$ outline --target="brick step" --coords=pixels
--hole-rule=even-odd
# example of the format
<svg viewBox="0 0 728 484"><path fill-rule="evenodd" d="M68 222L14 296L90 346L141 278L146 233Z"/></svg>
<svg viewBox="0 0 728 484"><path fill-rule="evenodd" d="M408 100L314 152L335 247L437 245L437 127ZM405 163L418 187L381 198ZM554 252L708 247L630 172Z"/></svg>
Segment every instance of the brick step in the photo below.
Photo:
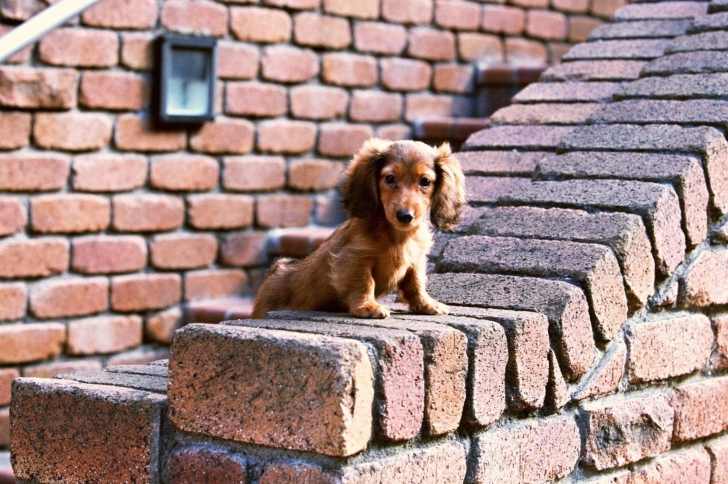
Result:
<svg viewBox="0 0 728 484"><path fill-rule="evenodd" d="M184 318L185 324L198 323L216 324L222 321L233 319L243 319L250 318L252 314L253 302L253 297L234 297L213 299L194 301L187 304Z"/></svg>

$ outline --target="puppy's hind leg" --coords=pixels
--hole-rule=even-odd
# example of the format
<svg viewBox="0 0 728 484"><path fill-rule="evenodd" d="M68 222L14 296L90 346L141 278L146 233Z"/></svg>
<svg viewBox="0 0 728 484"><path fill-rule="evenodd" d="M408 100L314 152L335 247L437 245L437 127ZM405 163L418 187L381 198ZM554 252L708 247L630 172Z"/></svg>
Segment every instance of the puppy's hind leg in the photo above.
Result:
<svg viewBox="0 0 728 484"><path fill-rule="evenodd" d="M272 266L268 271L265 278L256 295L252 315L252 319L263 319L268 312L277 310L286 309L292 298L291 288L289 282L289 278L293 274L292 259L284 258L280 258L274 262Z"/></svg>

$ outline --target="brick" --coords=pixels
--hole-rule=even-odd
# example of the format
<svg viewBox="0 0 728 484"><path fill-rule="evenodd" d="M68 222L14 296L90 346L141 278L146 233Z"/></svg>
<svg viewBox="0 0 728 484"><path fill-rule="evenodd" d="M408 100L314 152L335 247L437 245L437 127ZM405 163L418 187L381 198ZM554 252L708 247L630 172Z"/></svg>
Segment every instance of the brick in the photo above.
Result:
<svg viewBox="0 0 728 484"><path fill-rule="evenodd" d="M66 337L66 329L63 324L55 323L28 323L24 324L10 324L0 325L0 338L3 342L4 351L0 357L0 364L6 365L30 362L55 358L61 353Z"/></svg>
<svg viewBox="0 0 728 484"><path fill-rule="evenodd" d="M26 312L27 294L26 284L22 283L4 283L0 285L0 321L18 320L24 317ZM0 381L2 375L2 371L0 371ZM0 388L0 394L3 392ZM0 401L0 405L4 404Z"/></svg>
<svg viewBox="0 0 728 484"><path fill-rule="evenodd" d="M690 20L683 19L681 20L643 20L623 22L606 23L595 29L589 36L589 40L604 40L623 39L646 38L671 38L681 36L691 24Z"/></svg>
<svg viewBox="0 0 728 484"><path fill-rule="evenodd" d="M290 107L292 115L298 118L320 120L340 118L346 113L349 102L349 93L345 90L340 88L321 86L305 85L295 87L290 90Z"/></svg>
<svg viewBox="0 0 728 484"><path fill-rule="evenodd" d="M18 112L6 112L0 114L0 149L7 150L15 149L24 147L28 145L31 131L31 121L30 114Z"/></svg>
<svg viewBox="0 0 728 484"><path fill-rule="evenodd" d="M336 157L347 157L352 155L359 151L365 141L373 136L373 131L371 127L367 125L353 125L338 123L328 123L320 126L318 144L318 151L321 155Z"/></svg>
<svg viewBox="0 0 728 484"><path fill-rule="evenodd" d="M728 108L728 104L722 101L697 99L684 101L670 100L633 100L611 103L593 117L595 121L604 121L608 123L642 124L652 123L697 124L722 126L723 122L721 116L725 115Z"/></svg>
<svg viewBox="0 0 728 484"><path fill-rule="evenodd" d="M483 17L481 27L483 31L498 34L517 35L524 31L526 23L526 15L524 10L516 7L501 5L485 5L483 8Z"/></svg>
<svg viewBox="0 0 728 484"><path fill-rule="evenodd" d="M728 57L728 53L721 51L697 51L695 52L682 52L663 56L652 61L645 66L642 72L643 76L681 74L696 74L720 72L726 72L726 60Z"/></svg>
<svg viewBox="0 0 728 484"><path fill-rule="evenodd" d="M621 8L614 14L614 20L643 20L666 19L676 19L693 18L703 16L707 11L707 4L703 4L699 2L681 1L677 1L664 6L664 8L655 8L654 5L644 4L638 4L628 5Z"/></svg>
<svg viewBox="0 0 728 484"><path fill-rule="evenodd" d="M370 436L372 419L373 379L371 364L365 346L358 342L334 337L302 335L284 332L236 327L190 325L178 332L175 338L175 350L170 361L170 418L180 429L239 441L290 449L307 450L334 456L350 455L366 448ZM227 378L220 371L221 363L230 357L241 363L246 379L239 378L241 365ZM280 358L296 362L297 373L274 371ZM224 382L226 387L232 384L241 390L234 392L217 392L213 387ZM250 399L246 389L252 385L265 397ZM242 406L249 408L242 421L233 410ZM209 393L217 401L212 407L208 396L204 405L199 395ZM213 367L218 377L210 380L204 376ZM278 410L272 414L266 410L273 402ZM324 420L310 417L323 414L330 417ZM285 388L297 388L295 396ZM186 362L181 366L179 357ZM355 392L357 399L350 397Z"/></svg>
<svg viewBox="0 0 728 484"><path fill-rule="evenodd" d="M313 200L309 197L284 194L272 194L258 197L256 208L256 217L257 225L264 228L287 227L305 226L309 223L313 208Z"/></svg>
<svg viewBox="0 0 728 484"><path fill-rule="evenodd" d="M72 244L72 270L84 274L98 274L132 272L142 270L147 264L147 249L145 240L141 237L135 236L87 236L73 239Z"/></svg>
<svg viewBox="0 0 728 484"><path fill-rule="evenodd" d="M177 274L135 274L133 275L117 276L111 279L111 307L116 311L136 311L165 308L181 301L181 277Z"/></svg>
<svg viewBox="0 0 728 484"><path fill-rule="evenodd" d="M469 137L462 147L466 150L485 149L508 149L533 150L554 150L565 136L572 132L575 128L564 126L527 125L523 126L497 126L475 133Z"/></svg>
<svg viewBox="0 0 728 484"><path fill-rule="evenodd" d="M428 24L432 21L433 13L433 0L382 0L381 10L381 14L384 19L392 23L411 24Z"/></svg>
<svg viewBox="0 0 728 484"><path fill-rule="evenodd" d="M663 55L668 44L669 40L665 39L647 39L645 40L607 40L580 44L571 49L568 54L563 59L567 60L612 60L620 59L629 60L650 60Z"/></svg>
<svg viewBox="0 0 728 484"><path fill-rule="evenodd" d="M262 65L262 77L267 80L289 83L302 82L308 81L315 77L319 74L319 62L315 52L309 49L301 49L288 46L283 45L267 47L264 49L261 61Z"/></svg>
<svg viewBox="0 0 728 484"><path fill-rule="evenodd" d="M257 76L259 67L259 62L260 54L258 48L254 46L235 42L222 40L218 42L217 51L218 58L217 71L219 77L223 79L251 79Z"/></svg>
<svg viewBox="0 0 728 484"><path fill-rule="evenodd" d="M380 138L392 141L398 141L402 140L411 139L411 129L409 125L403 124L394 124L392 125L387 125L381 126L376 129L376 136Z"/></svg>
<svg viewBox="0 0 728 484"><path fill-rule="evenodd" d="M63 238L53 238L49 237L27 240L16 240L10 239L0 242L0 276L4 278L43 277L63 273L68 267L69 260L68 251L69 245L67 240Z"/></svg>
<svg viewBox="0 0 728 484"><path fill-rule="evenodd" d="M20 376L18 370L11 368L8 368L0 370L0 405L8 405L11 400L11 384L12 380Z"/></svg>
<svg viewBox="0 0 728 484"><path fill-rule="evenodd" d="M550 418L519 421L497 429L490 430L475 437L471 452L474 467L473 482L496 483L538 482L558 479L571 473L579 457L581 444L578 427L571 416L556 416Z"/></svg>
<svg viewBox="0 0 728 484"><path fill-rule="evenodd" d="M635 469L628 482L638 484L646 484L652 482L682 482L688 484L698 484L711 482L711 466L710 457L705 449L699 448L691 448L678 451L663 455Z"/></svg>
<svg viewBox="0 0 728 484"><path fill-rule="evenodd" d="M630 80L637 79L642 69L646 63L645 61L631 61L621 60L619 61L575 61L564 63L550 67L544 72L541 78L542 81L564 81L568 80L599 81L611 81Z"/></svg>
<svg viewBox="0 0 728 484"><path fill-rule="evenodd" d="M106 115L97 113L36 113L33 131L33 139L41 148L75 151L81 151L96 150L108 145L112 132L112 122Z"/></svg>
<svg viewBox="0 0 728 484"><path fill-rule="evenodd" d="M720 31L716 32L707 32L694 35L679 37L671 41L667 49L667 53L704 50L723 50L727 48L728 40L725 32Z"/></svg>
<svg viewBox="0 0 728 484"><path fill-rule="evenodd" d="M121 38L122 43L121 50L121 64L126 67L136 70L150 70L153 66L153 35L146 33L122 33Z"/></svg>
<svg viewBox="0 0 728 484"><path fill-rule="evenodd" d="M548 64L548 53L543 43L538 41L518 38L506 38L504 43L505 57L506 61L515 65L538 66L542 66Z"/></svg>
<svg viewBox="0 0 728 484"><path fill-rule="evenodd" d="M116 148L122 151L141 151L145 152L176 151L182 149L186 146L186 135L184 131L159 131L154 129L149 119L146 119L133 114L126 114L118 117L117 119L114 139Z"/></svg>
<svg viewBox="0 0 728 484"><path fill-rule="evenodd" d="M345 19L306 12L296 15L294 19L294 37L297 44L302 45L336 50L345 48L351 44L352 38L349 22Z"/></svg>
<svg viewBox="0 0 728 484"><path fill-rule="evenodd" d="M42 233L71 233L92 232L105 230L109 226L110 218L110 203L107 198L95 195L77 194L62 194L58 195L47 195L31 198L30 203L30 211L33 230Z"/></svg>
<svg viewBox="0 0 728 484"><path fill-rule="evenodd" d="M122 110L139 110L147 102L149 87L141 77L135 74L119 72L102 72L90 71L83 74L81 81L79 103L82 106L93 109Z"/></svg>
<svg viewBox="0 0 728 484"><path fill-rule="evenodd" d="M187 269L205 267L211 264L215 259L217 252L217 242L214 236L207 234L167 234L154 237L150 242L150 248L151 262L154 267L161 269Z"/></svg>
<svg viewBox="0 0 728 484"><path fill-rule="evenodd" d="M119 29L138 29L143 30L153 28L158 18L158 4L152 0L135 0L131 2L119 0L105 0L84 11L81 17L84 24L97 27Z"/></svg>
<svg viewBox="0 0 728 484"><path fill-rule="evenodd" d="M269 319L261 320L242 320L234 322L235 325L260 327L277 330L318 334L333 337L354 339L370 345L375 349L374 354L380 371L375 377L375 407L374 426L375 432L387 440L394 441L410 439L418 434L422 426L424 415L425 386L424 375L424 354L419 338L407 331L392 329L375 328L340 322L333 324L326 322Z"/></svg>
<svg viewBox="0 0 728 484"><path fill-rule="evenodd" d="M119 365L135 365L150 364L156 361L167 359L169 356L169 352L168 348L158 349L141 347L136 349L120 353L110 357L107 361L107 367L111 367ZM158 390L163 391L165 387L164 379L155 379L154 385ZM112 384L118 384L117 381Z"/></svg>
<svg viewBox="0 0 728 484"><path fill-rule="evenodd" d="M618 467L669 451L673 428L673 412L667 395L659 393L651 396L638 396L619 401L606 400L582 405L582 416L585 427L586 439L584 461L587 466L601 470Z"/></svg>
<svg viewBox="0 0 728 484"><path fill-rule="evenodd" d="M283 229L272 235L269 247L269 253L272 255L283 255L291 257L304 257L309 254L319 246L332 234L333 229L325 227L304 227L302 228L295 228Z"/></svg>
<svg viewBox="0 0 728 484"><path fill-rule="evenodd" d="M463 172L467 175L481 176L490 175L506 175L511 176L522 175L531 177L536 170L537 162L547 155L543 152L494 151L471 151L469 152L459 152L455 154L461 165Z"/></svg>
<svg viewBox="0 0 728 484"><path fill-rule="evenodd" d="M426 94L407 94L405 101L405 119L411 122L419 118L431 116L436 116L447 117L453 115L453 99L451 96Z"/></svg>
<svg viewBox="0 0 728 484"><path fill-rule="evenodd" d="M257 7L234 7L230 9L230 30L238 40L266 43L286 42L290 40L292 32L292 20L288 13L282 10Z"/></svg>
<svg viewBox="0 0 728 484"><path fill-rule="evenodd" d="M566 39L567 33L567 18L563 13L551 11L534 9L527 12L526 17L526 22L525 31L527 35L534 38L550 40L562 40Z"/></svg>
<svg viewBox="0 0 728 484"><path fill-rule="evenodd" d="M470 228L469 233L490 236L567 240L608 245L615 253L623 274L628 301L632 310L644 306L654 290L655 272L650 243L644 226L640 218L634 215L614 213L589 213L581 211L554 208L548 209L529 207L502 207L484 213Z"/></svg>
<svg viewBox="0 0 728 484"><path fill-rule="evenodd" d="M351 101L351 105L349 109L349 116L353 121L366 122L379 122L396 121L401 117L403 109L402 97L400 94L375 91L354 91Z"/></svg>
<svg viewBox="0 0 728 484"><path fill-rule="evenodd" d="M728 378L712 378L700 382L683 385L675 388L671 403L675 411L675 429L673 438L677 443L704 437L723 432L728 428L728 413L725 408L726 396L728 392Z"/></svg>
<svg viewBox="0 0 728 484"><path fill-rule="evenodd" d="M123 232L148 232L172 230L181 227L184 221L184 204L180 198L174 196L150 194L118 195L113 197L113 218L112 225L115 230Z"/></svg>
<svg viewBox="0 0 728 484"><path fill-rule="evenodd" d="M618 389L624 375L627 356L627 348L623 341L619 340L615 340L605 352L600 361L595 365L593 369L579 384L570 397L577 401L593 397L610 393Z"/></svg>
<svg viewBox="0 0 728 484"><path fill-rule="evenodd" d="M14 471L20 479L52 480L56 475L63 475L66 479L80 481L109 479L116 482L153 481L158 478L157 452L161 422L166 400L163 395L115 387L77 383L66 380L26 379L18 380L14 387L15 398L12 405L13 425ZM38 431L59 437L36 442ZM63 449L73 448L77 451L71 457ZM40 414L36 411L39 406L45 410ZM107 452L97 452L108 445ZM66 432L72 427L75 432Z"/></svg>
<svg viewBox="0 0 728 484"><path fill-rule="evenodd" d="M721 370L728 367L728 317L725 315L717 315L712 318L712 326L715 333L715 348L711 354L710 359L710 366L711 370Z"/></svg>
<svg viewBox="0 0 728 484"><path fill-rule="evenodd" d="M174 331L182 326L183 318L182 312L177 306L164 311L150 315L146 319L144 327L144 338L167 345L171 344Z"/></svg>
<svg viewBox="0 0 728 484"><path fill-rule="evenodd" d="M710 456L712 476L711 484L716 484L724 481L728 476L728 470L726 467L728 447L726 444L726 439L719 439L707 443L706 448Z"/></svg>
<svg viewBox="0 0 728 484"><path fill-rule="evenodd" d="M241 157L227 157L223 159L223 170L222 179L223 185L227 190L246 191L258 191L273 190L284 187L285 181L285 161L282 157L270 156L257 156L252 155Z"/></svg>
<svg viewBox="0 0 728 484"><path fill-rule="evenodd" d="M726 274L726 264L728 260L728 252L719 248L705 250L699 254L695 260L691 262L679 280L679 297L678 302L681 307L698 307L725 304L728 300L728 291L723 284L718 283Z"/></svg>
<svg viewBox="0 0 728 484"><path fill-rule="evenodd" d="M216 298L233 296L237 296L245 292L248 280L246 274L242 270L210 270L190 272L186 273L184 277L184 297L185 301Z"/></svg>
<svg viewBox="0 0 728 484"><path fill-rule="evenodd" d="M545 0L513 0L513 4L520 7L533 8L545 8L548 6L548 2Z"/></svg>
<svg viewBox="0 0 728 484"><path fill-rule="evenodd" d="M320 467L306 464L308 463L276 462L266 463L259 481L260 484L272 484L278 482L319 482L325 484L332 484L341 481L332 473L326 471Z"/></svg>
<svg viewBox="0 0 728 484"><path fill-rule="evenodd" d="M226 237L221 245L220 254L221 262L226 265L247 267L264 265L268 262L266 245L267 237L266 232L254 232L244 232L232 234Z"/></svg>
<svg viewBox="0 0 728 484"><path fill-rule="evenodd" d="M407 31L402 25L397 25L373 22L357 22L354 26L354 43L356 50L368 53L398 55L403 52L407 42ZM362 2L346 2L347 4L358 5Z"/></svg>
<svg viewBox="0 0 728 484"><path fill-rule="evenodd" d="M69 323L68 330L67 350L69 354L78 355L104 354L117 352L137 346L142 343L142 321L139 316L134 315L130 316L106 316L76 320Z"/></svg>
<svg viewBox="0 0 728 484"><path fill-rule="evenodd" d="M704 367L709 359L714 338L709 319L702 315L691 315L693 316L652 319L642 323L632 325L627 332L627 341L630 352L627 368L630 382L637 383L652 381L689 374Z"/></svg>
<svg viewBox="0 0 728 484"><path fill-rule="evenodd" d="M458 0L435 0L435 22L438 26L460 30L477 30L479 26L481 17L481 7L474 3Z"/></svg>
<svg viewBox="0 0 728 484"><path fill-rule="evenodd" d="M69 158L64 155L49 153L29 153L25 154L10 154L0 155L0 189L6 191L53 191L61 189L65 186L69 173Z"/></svg>
<svg viewBox="0 0 728 484"><path fill-rule="evenodd" d="M287 111L287 94L285 88L274 84L251 82L228 82L226 88L226 97L225 112L228 114L259 117L278 116L285 114Z"/></svg>
<svg viewBox="0 0 728 484"><path fill-rule="evenodd" d="M25 207L19 200L8 197L0 197L0 236L11 235L24 229L28 221Z"/></svg>
<svg viewBox="0 0 728 484"><path fill-rule="evenodd" d="M116 33L107 31L69 27L53 30L40 39L38 46L39 58L44 62L52 65L86 67L111 67L118 63L119 40Z"/></svg>
<svg viewBox="0 0 728 484"><path fill-rule="evenodd" d="M172 154L152 158L150 164L150 185L158 189L174 191L200 191L209 190L217 186L219 175L219 164L215 159L201 155L184 155Z"/></svg>
<svg viewBox="0 0 728 484"><path fill-rule="evenodd" d="M537 104L513 104L507 107L499 109L491 117L491 121L495 124L563 124L567 125L576 124L584 124L594 113L598 112L602 106L596 103L581 103L577 104L557 103L541 103Z"/></svg>
<svg viewBox="0 0 728 484"><path fill-rule="evenodd" d="M253 222L253 216L254 202L252 197L244 195L216 194L207 194L203 195L192 195L187 198L188 207L187 211L188 223L196 229L203 229L224 230L249 227Z"/></svg>
<svg viewBox="0 0 728 484"><path fill-rule="evenodd" d="M571 42L585 42L594 30L603 24L603 21L586 16L574 16L568 18L568 32L567 39ZM571 46L570 47L566 50L570 50Z"/></svg>
<svg viewBox="0 0 728 484"><path fill-rule="evenodd" d="M347 0L323 0L323 10L328 13L341 16L358 18L363 19L376 19L379 15L379 0L362 0L355 2L351 2Z"/></svg>
<svg viewBox="0 0 728 484"><path fill-rule="evenodd" d="M695 18L689 26L687 33L691 34L715 30L720 30L724 28L728 19L725 12L718 12L714 14L702 16Z"/></svg>
<svg viewBox="0 0 728 484"><path fill-rule="evenodd" d="M325 83L339 86L354 87L370 87L374 85L378 82L378 74L377 63L374 58L369 56L346 53L327 53L322 56L322 78Z"/></svg>
<svg viewBox="0 0 728 484"><path fill-rule="evenodd" d="M473 89L473 66L462 66L454 64L442 64L435 66L433 80L433 87L435 91L454 93L470 93Z"/></svg>
<svg viewBox="0 0 728 484"><path fill-rule="evenodd" d="M329 227L339 225L346 220L346 215L338 199L327 194L323 194L316 197L315 215L314 219L316 224Z"/></svg>
<svg viewBox="0 0 728 484"><path fill-rule="evenodd" d="M202 128L190 137L190 148L194 151L213 154L225 154L229 153L238 154L245 154L252 150L254 143L254 126L251 122L244 120L218 118L213 122L204 124Z"/></svg>
<svg viewBox="0 0 728 484"><path fill-rule="evenodd" d="M381 59L382 79L382 85L388 89L398 91L417 91L425 89L429 86L432 74L431 67L426 63L422 61L410 59L390 58Z"/></svg>
<svg viewBox="0 0 728 484"><path fill-rule="evenodd" d="M615 11L626 4L626 0L603 0L599 2L593 2L590 8L590 11L593 15L607 19L611 19L611 18Z"/></svg>
<svg viewBox="0 0 728 484"><path fill-rule="evenodd" d="M698 155L702 158L711 197L711 205L723 214L728 208L728 191L722 187L728 186L728 170L724 167L728 160L724 154L728 148L722 135L715 128L706 127L686 128L670 125L651 125L645 126L623 125L602 125L600 126L580 127L563 139L559 149L566 150L600 150L609 149L615 151L671 151Z"/></svg>
<svg viewBox="0 0 728 484"><path fill-rule="evenodd" d="M263 152L289 154L296 154L308 152L314 147L316 139L316 125L310 122L298 121L294 121L282 119L262 122L258 126L258 149Z"/></svg>
<svg viewBox="0 0 728 484"><path fill-rule="evenodd" d="M320 191L336 187L340 177L344 170L343 164L326 160L310 159L292 161L289 166L288 182L288 186L294 189L304 191Z"/></svg>
<svg viewBox="0 0 728 484"><path fill-rule="evenodd" d="M102 372L88 372L76 373L65 375L59 375L58 378L67 379L82 383L97 384L128 388L159 393L166 393L166 378L158 376L135 373L125 373L118 371L104 371Z"/></svg>
<svg viewBox="0 0 728 484"><path fill-rule="evenodd" d="M10 439L10 418L9 409L3 409L0 413L0 445L4 448L9 447ZM15 476L12 472L12 466L9 474L11 474L10 478L15 481Z"/></svg>
<svg viewBox="0 0 728 484"><path fill-rule="evenodd" d="M269 5L280 7L287 7L293 9L315 9L319 7L321 3L321 0L264 0L263 3Z"/></svg>
<svg viewBox="0 0 728 484"><path fill-rule="evenodd" d="M29 301L30 312L35 316L42 319L87 315L102 312L108 309L108 280L104 277L94 277L90 278L56 279L46 280L35 284L30 288Z"/></svg>
<svg viewBox="0 0 728 484"><path fill-rule="evenodd" d="M123 155L107 153L97 154L81 155L74 157L72 166L73 172L73 186L76 191L109 192L133 190L145 184L148 166L146 158L138 155Z"/></svg>
<svg viewBox="0 0 728 484"><path fill-rule="evenodd" d="M202 448L192 447L174 451L168 462L170 481L176 484L192 484L200 482L230 482L243 483L247 482L245 460L239 457L221 451L209 450Z"/></svg>
<svg viewBox="0 0 728 484"><path fill-rule="evenodd" d="M181 0L172 0L162 3L160 23L168 30L185 34L203 35L213 37L222 37L226 35L228 30L228 9L224 6L214 2L204 0L192 2Z"/></svg>
<svg viewBox="0 0 728 484"><path fill-rule="evenodd" d="M549 102L606 102L610 100L614 91L620 86L616 83L600 82L592 82L588 83L580 82L561 82L559 83L537 83L531 84L525 88L513 97L513 102L522 103Z"/></svg>
<svg viewBox="0 0 728 484"><path fill-rule="evenodd" d="M556 10L563 11L571 13L587 13L588 9L588 1L582 0L554 0L553 6Z"/></svg>
<svg viewBox="0 0 728 484"><path fill-rule="evenodd" d="M608 211L627 211L641 216L653 244L657 272L663 275L670 275L684 259L685 247L685 238L680 225L680 211L678 198L672 187L654 183L623 180L569 180L560 182L537 182L530 185L524 185L501 198L507 204L547 205L568 208L596 209Z"/></svg>
<svg viewBox="0 0 728 484"><path fill-rule="evenodd" d="M504 58L502 41L498 36L486 34L463 32L458 34L458 53L461 60L470 62L471 61L494 63L502 62Z"/></svg>
<svg viewBox="0 0 728 484"><path fill-rule="evenodd" d="M408 55L414 57L432 61L451 61L456 59L456 40L454 34L448 31L443 31L432 29L428 27L416 27L411 29L409 33L408 50Z"/></svg>

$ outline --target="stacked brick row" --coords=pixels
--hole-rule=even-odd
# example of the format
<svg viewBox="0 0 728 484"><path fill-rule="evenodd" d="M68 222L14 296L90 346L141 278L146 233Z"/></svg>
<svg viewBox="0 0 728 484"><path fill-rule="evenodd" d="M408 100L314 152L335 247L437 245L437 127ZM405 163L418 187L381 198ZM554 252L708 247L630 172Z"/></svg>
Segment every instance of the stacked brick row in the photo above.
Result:
<svg viewBox="0 0 728 484"><path fill-rule="evenodd" d="M410 123L420 115L453 115L472 93L474 62L540 64L557 59L569 42L610 14L622 2L611 0L545 2L533 0L505 4L468 1L398 0L273 0L232 2L167 0L104 0L17 54L0 68L0 353L0 448L7 447L10 382L15 376L45 377L68 371L98 370L107 365L148 361L165 356L172 332L180 323L183 307L190 302L250 293L259 280L268 261L269 230L281 227L337 224L342 216L331 192L349 156L372 134L396 139L408 136ZM218 38L217 118L198 129L158 130L149 122L153 38L165 32ZM4 32L46 6L46 2L9 0L0 5L0 31Z"/></svg>

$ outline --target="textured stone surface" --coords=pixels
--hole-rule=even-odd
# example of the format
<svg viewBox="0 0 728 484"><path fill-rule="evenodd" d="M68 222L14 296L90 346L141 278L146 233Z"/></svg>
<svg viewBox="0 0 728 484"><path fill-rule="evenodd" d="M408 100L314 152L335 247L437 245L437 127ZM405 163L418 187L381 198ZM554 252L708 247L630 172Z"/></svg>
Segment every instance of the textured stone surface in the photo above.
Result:
<svg viewBox="0 0 728 484"><path fill-rule="evenodd" d="M634 60L650 60L662 55L667 47L669 40L665 39L659 39L637 40L629 39L631 40L604 40L597 42L582 43L575 46L564 56L563 60L611 60L615 59Z"/></svg>
<svg viewBox="0 0 728 484"><path fill-rule="evenodd" d="M167 378L159 376L134 374L129 374L118 372L98 371L100 372L76 372L57 376L57 378L66 379L83 383L114 386L133 389L163 394L166 394L167 388Z"/></svg>
<svg viewBox="0 0 728 484"><path fill-rule="evenodd" d="M715 333L715 347L711 353L710 362L710 368L713 370L722 370L728 367L728 315L722 314L713 317L711 321L712 326Z"/></svg>
<svg viewBox="0 0 728 484"><path fill-rule="evenodd" d="M554 150L565 136L573 131L574 127L535 125L528 125L524 126L498 126L477 132L470 136L463 146L463 150L492 149L506 149L539 150Z"/></svg>
<svg viewBox="0 0 728 484"><path fill-rule="evenodd" d="M576 389L571 395L574 400L581 400L595 396L609 393L617 389L625 373L625 365L627 357L627 347L621 339L613 342L591 372L581 381Z"/></svg>
<svg viewBox="0 0 728 484"><path fill-rule="evenodd" d="M685 1L676 1L655 7L655 5L647 3L643 4L630 5L620 8L614 15L614 20L661 19L688 19L703 16L707 11L707 4L701 2Z"/></svg>
<svg viewBox="0 0 728 484"><path fill-rule="evenodd" d="M311 451L336 456L352 455L366 448L370 437L372 420L373 380L372 368L365 346L355 341L332 337L305 335L269 330L261 330L239 327L191 325L176 333L169 368L170 419L176 426L187 431L244 442L283 448ZM296 365L297 373L288 372L289 365ZM228 361L236 361L231 367Z"/></svg>
<svg viewBox="0 0 728 484"><path fill-rule="evenodd" d="M718 12L712 15L702 16L694 20L689 29L688 28L688 33L696 33L700 32L724 29L728 22L728 13L724 12Z"/></svg>
<svg viewBox="0 0 728 484"><path fill-rule="evenodd" d="M62 273L68 268L69 258L68 241L62 238L49 237L32 240L7 240L0 243L0 276L7 278L34 277L47 276Z"/></svg>
<svg viewBox="0 0 728 484"><path fill-rule="evenodd" d="M69 323L68 329L67 353L79 355L111 353L135 347L142 343L142 319L136 315L130 316L104 316L73 321Z"/></svg>
<svg viewBox="0 0 728 484"><path fill-rule="evenodd" d="M63 155L55 154L29 154L20 155L13 154L7 155L0 155L0 189L7 191L53 191L61 189L67 181L69 173L69 158Z"/></svg>
<svg viewBox="0 0 728 484"><path fill-rule="evenodd" d="M520 152L514 150L510 151L465 151L456 153L455 155L461 165L463 172L467 175L476 176L499 175L520 175L531 176L535 169L539 160L548 154L544 152Z"/></svg>
<svg viewBox="0 0 728 484"><path fill-rule="evenodd" d="M623 60L593 60L591 61L576 61L565 63L550 67L543 73L541 81L620 81L637 79L642 69L646 63L645 61Z"/></svg>
<svg viewBox="0 0 728 484"><path fill-rule="evenodd" d="M206 449L202 447L187 447L174 451L168 462L170 481L175 484L217 483L228 482L238 484L246 484L246 469L245 460L239 456L222 451Z"/></svg>
<svg viewBox="0 0 728 484"><path fill-rule="evenodd" d="M489 204L495 204L501 196L509 192L519 186L530 183L530 179L523 177L492 177L468 176L465 181L467 198L470 203L474 205Z"/></svg>
<svg viewBox="0 0 728 484"><path fill-rule="evenodd" d="M706 447L711 459L711 469L712 479L711 484L716 484L728 480L728 439L722 438L709 442Z"/></svg>
<svg viewBox="0 0 728 484"><path fill-rule="evenodd" d="M641 20L626 22L622 22L608 23L594 29L589 35L589 40L605 39L618 39L622 38L626 39L643 38L670 38L679 36L683 34L691 24L690 20L685 19L683 20Z"/></svg>
<svg viewBox="0 0 728 484"><path fill-rule="evenodd" d="M581 410L586 432L585 463L590 467L602 470L621 466L660 454L670 449L673 426L673 412L666 394L657 394L653 396L636 396L621 400L607 400L584 404Z"/></svg>
<svg viewBox="0 0 728 484"><path fill-rule="evenodd" d="M638 98L648 97L652 98L677 99L700 98L719 98L728 88L728 74L723 73L715 74L680 74L667 77L648 77L626 84L615 92L615 99Z"/></svg>
<svg viewBox="0 0 728 484"><path fill-rule="evenodd" d="M663 455L635 469L628 482L632 484L667 483L702 484L721 482L711 480L711 466L710 457L707 451L701 448L691 448Z"/></svg>
<svg viewBox="0 0 728 484"><path fill-rule="evenodd" d="M559 83L534 83L529 85L514 96L512 100L517 103L550 102L597 102L610 100L613 93L619 85L617 83L601 82L571 82L568 81Z"/></svg>
<svg viewBox="0 0 728 484"><path fill-rule="evenodd" d="M160 441L159 433L166 400L162 395L107 386L82 384L65 380L21 379L14 383L12 409L12 458L13 468L18 478L46 482L56 480L59 475L64 476L64 482L104 481L123 482L155 481L159 477L158 456ZM39 435L50 436L39 439ZM40 414L37 408L44 408Z"/></svg>
<svg viewBox="0 0 728 484"><path fill-rule="evenodd" d="M694 52L682 52L661 57L652 61L645 66L641 75L648 76L653 75L692 74L723 72L728 71L728 52L718 51L698 51Z"/></svg>
<svg viewBox="0 0 728 484"><path fill-rule="evenodd" d="M700 253L697 258L690 263L685 272L679 279L679 287L678 304L683 307L697 307L724 304L728 301L728 287L722 283L728 274L728 250L716 247L715 249L707 249Z"/></svg>
<svg viewBox="0 0 728 484"><path fill-rule="evenodd" d="M479 274L436 274L429 277L428 292L439 300L451 304L534 311L547 315L549 322L549 334L565 375L570 380L575 380L591 368L595 350L588 305L584 294L575 286L564 282L514 276ZM514 374L517 386L526 394L541 388L544 364L540 358L544 350L538 346L530 347L511 341L513 347L523 347L525 352L533 355L515 355L511 369ZM531 389L517 382L525 377L528 371L534 372L531 377L535 386ZM531 337L532 343L537 344L540 339ZM519 356L529 358L519 364ZM528 365L522 364L532 359L532 363ZM517 333L506 333L514 337Z"/></svg>
<svg viewBox="0 0 728 484"><path fill-rule="evenodd" d="M674 440L679 442L692 440L723 432L728 428L728 377L706 379L700 382L683 385L675 388L671 403L675 411L675 423Z"/></svg>
<svg viewBox="0 0 728 484"><path fill-rule="evenodd" d="M571 104L563 103L540 103L538 104L514 104L496 111L490 118L493 124L563 124L567 125L584 123L594 114L598 111L601 106L596 103L577 103Z"/></svg>
<svg viewBox="0 0 728 484"><path fill-rule="evenodd" d="M594 115L592 120L596 122L636 124L659 123L692 124L724 126L726 114L728 113L728 105L725 101L711 100L702 100L698 99L681 101L673 100L633 100L610 103Z"/></svg>
<svg viewBox="0 0 728 484"><path fill-rule="evenodd" d="M592 244L585 244L566 241L526 240L502 237L468 236L450 242L437 262L436 271L441 272L473 272L497 274L518 274L542 277L569 277L578 282L587 294L593 314L595 328L604 339L611 340L627 318L627 302L622 278L617 260L608 248Z"/></svg>

